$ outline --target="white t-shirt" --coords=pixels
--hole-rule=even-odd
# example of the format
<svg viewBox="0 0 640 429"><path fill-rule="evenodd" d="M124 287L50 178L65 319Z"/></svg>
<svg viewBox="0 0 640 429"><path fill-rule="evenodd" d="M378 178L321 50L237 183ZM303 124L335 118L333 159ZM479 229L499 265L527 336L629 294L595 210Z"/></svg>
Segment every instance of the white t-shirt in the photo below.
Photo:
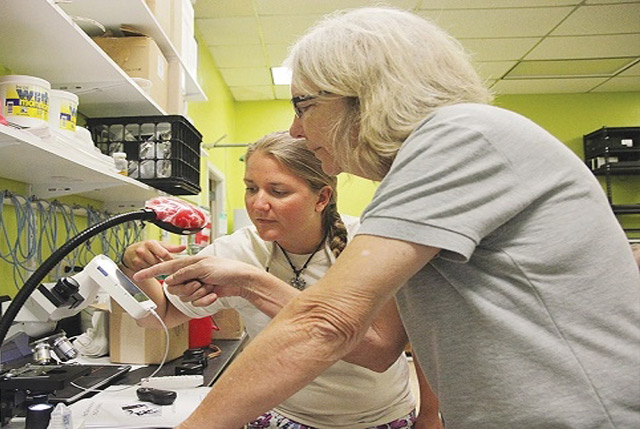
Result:
<svg viewBox="0 0 640 429"><path fill-rule="evenodd" d="M416 402L410 390L409 375L406 358L403 354L386 372L378 373L356 365L341 361L335 364L304 388L275 408L277 412L297 422L317 428L340 428L359 429L384 424L406 415L414 409ZM230 235L218 238L199 254L215 255L245 262L265 269L269 264L269 272L287 282L295 275L280 249L274 250L273 242L265 242L258 235L254 227L250 226L241 229ZM225 308L235 308L242 317L249 337L254 338L271 319L241 297L222 297L208 307L195 307L182 301L176 296L166 293L168 299L185 314L195 318L205 317ZM309 286L321 278L334 261L330 249L326 246L315 254L301 276ZM357 218L342 216L351 239L359 224ZM310 255L288 254L296 267L302 267Z"/></svg>

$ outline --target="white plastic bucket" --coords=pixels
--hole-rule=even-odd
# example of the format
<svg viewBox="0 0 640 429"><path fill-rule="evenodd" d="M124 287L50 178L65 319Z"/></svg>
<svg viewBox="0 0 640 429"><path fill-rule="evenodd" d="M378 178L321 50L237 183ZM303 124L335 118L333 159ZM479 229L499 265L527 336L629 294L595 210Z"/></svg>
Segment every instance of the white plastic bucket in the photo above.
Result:
<svg viewBox="0 0 640 429"><path fill-rule="evenodd" d="M42 127L48 125L49 107L50 85L48 81L35 77L23 75L8 75L4 76L0 76L0 107L2 110L2 114L8 121L24 127Z"/></svg>
<svg viewBox="0 0 640 429"><path fill-rule="evenodd" d="M66 91L54 89L50 91L50 100L49 125L52 130L59 131L66 133L75 133L76 129L77 112L79 99L77 95Z"/></svg>

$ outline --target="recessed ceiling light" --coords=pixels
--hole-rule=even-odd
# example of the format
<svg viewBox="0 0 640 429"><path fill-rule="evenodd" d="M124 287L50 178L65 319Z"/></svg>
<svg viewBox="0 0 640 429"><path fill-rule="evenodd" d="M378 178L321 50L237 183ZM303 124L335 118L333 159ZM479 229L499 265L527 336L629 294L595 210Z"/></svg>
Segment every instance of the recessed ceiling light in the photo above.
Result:
<svg viewBox="0 0 640 429"><path fill-rule="evenodd" d="M275 85L290 85L291 83L292 72L290 68L286 67L271 67L272 80Z"/></svg>

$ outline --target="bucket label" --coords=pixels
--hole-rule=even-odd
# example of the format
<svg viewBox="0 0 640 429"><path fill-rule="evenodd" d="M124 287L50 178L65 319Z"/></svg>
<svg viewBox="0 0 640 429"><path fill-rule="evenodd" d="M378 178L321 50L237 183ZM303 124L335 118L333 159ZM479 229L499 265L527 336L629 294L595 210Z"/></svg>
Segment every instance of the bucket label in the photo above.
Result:
<svg viewBox="0 0 640 429"><path fill-rule="evenodd" d="M24 85L16 84L7 86L4 104L4 111L7 116L17 116L26 117L48 121L49 97L48 91L44 90L40 87L31 85Z"/></svg>
<svg viewBox="0 0 640 429"><path fill-rule="evenodd" d="M59 124L59 128L70 131L75 132L76 128L77 108L76 104L70 101L62 100L60 102Z"/></svg>

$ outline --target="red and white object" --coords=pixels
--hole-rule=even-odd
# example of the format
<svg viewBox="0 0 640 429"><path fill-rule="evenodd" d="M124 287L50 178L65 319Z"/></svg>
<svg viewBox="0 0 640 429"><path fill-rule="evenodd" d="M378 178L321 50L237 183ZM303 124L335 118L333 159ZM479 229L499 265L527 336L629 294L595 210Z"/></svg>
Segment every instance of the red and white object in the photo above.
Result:
<svg viewBox="0 0 640 429"><path fill-rule="evenodd" d="M195 244L201 247L205 247L211 243L211 222L209 221L202 230L195 234L194 239Z"/></svg>
<svg viewBox="0 0 640 429"><path fill-rule="evenodd" d="M154 211L156 215L156 223L159 223L161 227L173 231L175 230L182 234L193 234L202 230L209 222L206 214L203 210L188 203L181 199L169 197L156 197L146 202L145 207ZM169 225L171 229L167 228Z"/></svg>

